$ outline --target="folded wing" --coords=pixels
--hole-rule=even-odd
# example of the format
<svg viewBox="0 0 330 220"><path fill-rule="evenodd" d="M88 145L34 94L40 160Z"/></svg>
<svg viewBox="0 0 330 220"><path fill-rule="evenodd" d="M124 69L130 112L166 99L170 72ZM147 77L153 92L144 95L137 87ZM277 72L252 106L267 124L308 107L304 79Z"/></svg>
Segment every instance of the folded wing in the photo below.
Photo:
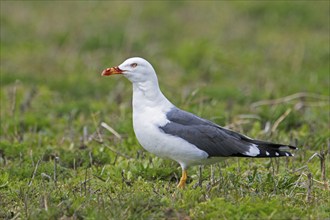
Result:
<svg viewBox="0 0 330 220"><path fill-rule="evenodd" d="M255 140L233 131L224 128L216 124L185 111L176 108L172 108L166 115L169 121L166 125L159 127L164 133L179 137L194 145L205 152L211 157L270 157L293 156L291 153L283 150L290 149L296 149L296 147L288 145L277 144L265 141Z"/></svg>

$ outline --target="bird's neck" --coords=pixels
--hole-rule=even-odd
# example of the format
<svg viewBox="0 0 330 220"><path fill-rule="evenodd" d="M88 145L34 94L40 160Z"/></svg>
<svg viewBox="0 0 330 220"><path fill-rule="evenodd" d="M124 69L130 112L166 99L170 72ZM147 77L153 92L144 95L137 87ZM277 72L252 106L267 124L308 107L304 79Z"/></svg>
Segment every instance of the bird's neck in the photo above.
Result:
<svg viewBox="0 0 330 220"><path fill-rule="evenodd" d="M138 110L143 110L143 108L148 107L162 106L167 107L173 106L171 102L164 96L159 87L157 81L155 82L150 81L146 81L144 82L137 82L133 83L133 109Z"/></svg>

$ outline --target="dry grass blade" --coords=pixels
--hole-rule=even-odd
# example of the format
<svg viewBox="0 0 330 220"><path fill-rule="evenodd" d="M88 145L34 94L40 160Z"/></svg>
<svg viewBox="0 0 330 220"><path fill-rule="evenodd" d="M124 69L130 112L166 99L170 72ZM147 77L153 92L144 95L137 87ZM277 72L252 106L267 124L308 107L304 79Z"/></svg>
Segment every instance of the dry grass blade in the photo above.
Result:
<svg viewBox="0 0 330 220"><path fill-rule="evenodd" d="M104 122L103 123L102 121L101 126L106 129L114 135L119 139L122 139L121 135L117 132L110 126Z"/></svg>
<svg viewBox="0 0 330 220"><path fill-rule="evenodd" d="M28 109L30 108L31 104L31 103L33 99L37 93L37 89L38 88L34 87L25 95L24 99L20 105L20 112L23 113Z"/></svg>
<svg viewBox="0 0 330 220"><path fill-rule="evenodd" d="M56 156L54 159L54 174L53 172L54 177L53 175L55 186L57 185L57 164L59 160L59 157Z"/></svg>
<svg viewBox="0 0 330 220"><path fill-rule="evenodd" d="M97 125L98 123L96 121L96 114L99 114L97 113L93 113L92 116L94 126L96 130L91 136L90 139L93 139L100 143L103 143L103 139L99 129L99 126ZM94 136L97 135L97 137Z"/></svg>
<svg viewBox="0 0 330 220"><path fill-rule="evenodd" d="M307 192L306 199L308 203L311 202L312 197L311 192L312 194L312 189L313 181L312 174L310 173L307 174L308 179Z"/></svg>
<svg viewBox="0 0 330 220"><path fill-rule="evenodd" d="M326 167L325 163L326 157L327 152L322 152L324 151L320 152L320 160L321 172L322 180L324 183L325 188L328 189L329 187L328 182L326 180Z"/></svg>
<svg viewBox="0 0 330 220"><path fill-rule="evenodd" d="M42 198L43 202L42 200L43 204L43 206L46 212L47 210L48 212L48 202L47 195L43 195Z"/></svg>
<svg viewBox="0 0 330 220"><path fill-rule="evenodd" d="M41 173L41 177L44 179L52 180L50 179L52 179L51 176L50 176L45 173Z"/></svg>
<svg viewBox="0 0 330 220"><path fill-rule="evenodd" d="M39 165L41 160L39 159L37 162L34 170L30 180L28 184L28 186L31 186L33 180L35 176Z"/></svg>
<svg viewBox="0 0 330 220"><path fill-rule="evenodd" d="M285 113L280 116L275 122L271 129L272 134L274 132L275 132L280 123L290 114L291 110L290 108L286 110Z"/></svg>
<svg viewBox="0 0 330 220"><path fill-rule="evenodd" d="M11 219L11 220L15 220L19 218L20 214L20 212L19 212L12 218Z"/></svg>
<svg viewBox="0 0 330 220"><path fill-rule="evenodd" d="M251 106L253 108L259 107L265 105L275 105L283 103L287 103L294 100L299 99L304 99L308 98L321 100L328 101L329 101L329 97L327 96L311 93L299 92L301 93L296 93L288 96L277 99L269 100L263 100L256 102L252 103Z"/></svg>

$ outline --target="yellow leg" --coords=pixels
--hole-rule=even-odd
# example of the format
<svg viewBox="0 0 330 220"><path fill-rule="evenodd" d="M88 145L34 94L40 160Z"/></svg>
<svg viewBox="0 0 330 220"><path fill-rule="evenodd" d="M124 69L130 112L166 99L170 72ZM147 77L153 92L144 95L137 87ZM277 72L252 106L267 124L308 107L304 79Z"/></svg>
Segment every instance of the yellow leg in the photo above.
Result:
<svg viewBox="0 0 330 220"><path fill-rule="evenodd" d="M187 176L187 172L184 168L182 171L182 178L181 176L180 181L178 185L177 184L177 188L184 188L185 184L186 184Z"/></svg>

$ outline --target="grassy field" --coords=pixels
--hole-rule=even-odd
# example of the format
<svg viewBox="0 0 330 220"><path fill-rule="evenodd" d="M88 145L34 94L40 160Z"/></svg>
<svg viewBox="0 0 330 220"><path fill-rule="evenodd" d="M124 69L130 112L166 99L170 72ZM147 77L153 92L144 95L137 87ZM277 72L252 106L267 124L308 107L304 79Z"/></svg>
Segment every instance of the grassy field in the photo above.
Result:
<svg viewBox="0 0 330 220"><path fill-rule="evenodd" d="M309 1L275 2L271 1L167 2L149 2L33 1L1 1L1 91L0 180L0 219L326 219L330 218L329 163L330 134L329 129L329 1ZM152 63L158 74L162 91L177 106L252 137L277 142L295 144L299 149L293 158L261 159L244 159L232 158L215 165L189 168L188 186L183 191L176 188L182 170L177 163L156 157L143 150L135 138L132 126L131 84L122 77L101 78L100 73L104 68L120 64L125 59L133 56L144 57ZM103 121L116 132L111 132L100 125Z"/></svg>

